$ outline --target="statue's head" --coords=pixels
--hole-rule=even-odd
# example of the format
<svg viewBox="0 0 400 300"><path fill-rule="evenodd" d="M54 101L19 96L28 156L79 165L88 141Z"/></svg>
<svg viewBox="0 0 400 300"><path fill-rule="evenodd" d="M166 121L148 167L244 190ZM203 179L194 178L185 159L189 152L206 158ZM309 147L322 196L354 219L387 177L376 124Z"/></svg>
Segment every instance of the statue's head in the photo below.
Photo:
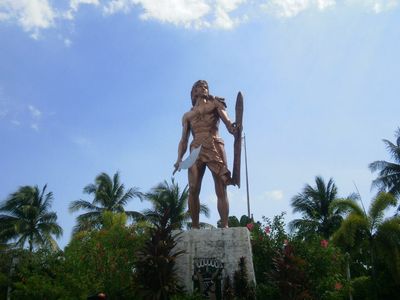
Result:
<svg viewBox="0 0 400 300"><path fill-rule="evenodd" d="M194 84L191 91L191 95L192 105L194 106L196 103L196 98L199 96L206 96L206 98L209 94L208 85L207 81L203 80L199 80L194 83Z"/></svg>

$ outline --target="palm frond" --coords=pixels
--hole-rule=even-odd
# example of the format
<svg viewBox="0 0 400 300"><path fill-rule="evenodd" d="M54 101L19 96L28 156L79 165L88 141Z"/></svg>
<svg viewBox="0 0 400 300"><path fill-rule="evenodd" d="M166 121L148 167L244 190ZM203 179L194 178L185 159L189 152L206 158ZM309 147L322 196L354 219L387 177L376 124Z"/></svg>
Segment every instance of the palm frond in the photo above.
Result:
<svg viewBox="0 0 400 300"><path fill-rule="evenodd" d="M9 195L9 196L5 201L1 203L0 207L0 211L12 213L20 207L24 205L28 205L30 203L32 196L34 193L33 187L29 186L22 186L15 192Z"/></svg>
<svg viewBox="0 0 400 300"><path fill-rule="evenodd" d="M394 144L388 140L384 139L383 140L383 141L385 144L388 151L391 155L394 160L400 163L400 148L399 146Z"/></svg>
<svg viewBox="0 0 400 300"><path fill-rule="evenodd" d="M53 251L59 251L60 249L57 242L50 236L47 236L46 240L45 241L46 245Z"/></svg>
<svg viewBox="0 0 400 300"><path fill-rule="evenodd" d="M73 228L73 235L77 234L79 232L83 231L87 231L99 228L101 226L102 220L102 213L103 212L100 211L96 212L90 212L79 215L76 219L76 224Z"/></svg>
<svg viewBox="0 0 400 300"><path fill-rule="evenodd" d="M95 194L97 189L97 186L94 184L89 184L85 186L83 190L84 193L89 194Z"/></svg>
<svg viewBox="0 0 400 300"><path fill-rule="evenodd" d="M338 199L332 202L332 209L336 209L341 211L342 212L346 212L361 216L365 216L363 209L360 206L353 198L346 198L344 199Z"/></svg>
<svg viewBox="0 0 400 300"><path fill-rule="evenodd" d="M202 214L208 218L210 215L210 210L206 204L200 204L200 214Z"/></svg>
<svg viewBox="0 0 400 300"><path fill-rule="evenodd" d="M82 209L92 211L99 211L102 209L98 207L87 201L83 200L77 200L72 202L71 202L69 206L69 210L70 212L74 212Z"/></svg>
<svg viewBox="0 0 400 300"><path fill-rule="evenodd" d="M311 232L315 232L317 229L319 224L317 221L306 219L293 219L289 224L289 230L293 232L297 230L300 233Z"/></svg>
<svg viewBox="0 0 400 300"><path fill-rule="evenodd" d="M369 210L368 214L374 224L380 224L382 220L384 215L384 211L388 208L392 206L396 206L397 202L396 198L391 194L389 193L383 193L383 192L378 194L372 202Z"/></svg>
<svg viewBox="0 0 400 300"><path fill-rule="evenodd" d="M131 219L137 222L137 221L142 220L144 219L144 215L142 213L135 211L125 211L125 214Z"/></svg>
<svg viewBox="0 0 400 300"><path fill-rule="evenodd" d="M57 221L57 214L54 212L43 212L42 214L38 216L38 222L43 223L56 223Z"/></svg>
<svg viewBox="0 0 400 300"><path fill-rule="evenodd" d="M134 187L129 189L128 190L125 194L124 194L119 197L118 204L124 206L127 204L130 199L137 198L142 201L143 197L143 195L139 190L138 188Z"/></svg>
<svg viewBox="0 0 400 300"><path fill-rule="evenodd" d="M46 232L48 236L49 235L52 234L56 236L57 238L61 237L63 233L63 229L58 224L54 223L41 223L37 225L37 228L42 232Z"/></svg>
<svg viewBox="0 0 400 300"><path fill-rule="evenodd" d="M3 244L3 242L7 242L12 239L13 239L18 236L18 233L15 225L18 220L18 219L12 216L2 215L0 215L0 240Z"/></svg>
<svg viewBox="0 0 400 300"><path fill-rule="evenodd" d="M394 248L399 247L400 243L400 217L394 217L387 220L386 220L380 224L379 225L375 234L377 238L377 241L383 245L383 248L392 247Z"/></svg>
<svg viewBox="0 0 400 300"><path fill-rule="evenodd" d="M293 210L294 213L299 212L304 216L302 217L315 218L316 216L316 212L317 208L315 206L314 202L312 201L306 196L304 194L300 193L292 198L291 203Z"/></svg>
<svg viewBox="0 0 400 300"><path fill-rule="evenodd" d="M356 236L358 232L363 232L368 234L369 230L369 223L367 217L364 215L360 215L357 213L351 213L342 223L339 229L334 233L333 238L334 243L342 246L349 247L353 247L356 240Z"/></svg>

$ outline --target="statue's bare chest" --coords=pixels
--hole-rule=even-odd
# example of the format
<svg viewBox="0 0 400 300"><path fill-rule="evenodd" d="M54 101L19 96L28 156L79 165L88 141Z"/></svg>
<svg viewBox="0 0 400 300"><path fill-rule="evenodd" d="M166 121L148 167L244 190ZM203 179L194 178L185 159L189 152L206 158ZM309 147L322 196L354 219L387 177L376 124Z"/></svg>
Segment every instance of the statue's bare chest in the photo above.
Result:
<svg viewBox="0 0 400 300"><path fill-rule="evenodd" d="M204 104L197 106L196 107L192 109L189 119L189 121L192 127L197 125L195 124L197 124L213 126L214 125L218 122L219 118L218 117L218 113L216 107L213 103L204 103Z"/></svg>

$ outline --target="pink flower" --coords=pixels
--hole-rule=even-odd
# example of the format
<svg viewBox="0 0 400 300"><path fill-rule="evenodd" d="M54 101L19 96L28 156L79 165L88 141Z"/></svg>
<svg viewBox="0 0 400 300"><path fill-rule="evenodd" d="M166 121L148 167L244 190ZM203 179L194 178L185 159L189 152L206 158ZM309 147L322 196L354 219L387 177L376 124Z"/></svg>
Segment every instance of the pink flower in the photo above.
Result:
<svg viewBox="0 0 400 300"><path fill-rule="evenodd" d="M335 290L339 290L342 289L343 285L339 282L336 282L335 285Z"/></svg>
<svg viewBox="0 0 400 300"><path fill-rule="evenodd" d="M254 224L253 223L249 223L245 226L247 227L249 231L252 231L254 227Z"/></svg>
<svg viewBox="0 0 400 300"><path fill-rule="evenodd" d="M270 232L271 231L269 226L266 226L264 231L267 236Z"/></svg>
<svg viewBox="0 0 400 300"><path fill-rule="evenodd" d="M284 246L287 246L289 242L288 241L286 238L284 241Z"/></svg>
<svg viewBox="0 0 400 300"><path fill-rule="evenodd" d="M321 247L326 248L327 248L329 243L328 242L328 241L324 239L320 241L320 243Z"/></svg>

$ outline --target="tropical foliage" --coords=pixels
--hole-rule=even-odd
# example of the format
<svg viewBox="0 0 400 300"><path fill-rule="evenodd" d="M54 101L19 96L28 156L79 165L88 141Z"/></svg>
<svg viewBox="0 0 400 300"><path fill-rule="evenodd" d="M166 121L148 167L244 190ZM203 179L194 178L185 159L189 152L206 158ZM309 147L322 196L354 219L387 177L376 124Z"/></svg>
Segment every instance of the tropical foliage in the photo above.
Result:
<svg viewBox="0 0 400 300"><path fill-rule="evenodd" d="M135 220L140 219L142 215L138 212L134 211L126 211L125 207L131 199L135 198L142 199L142 194L136 187L130 188L125 192L125 186L120 181L119 173L117 171L112 178L107 174L103 173L99 174L95 179L95 183L86 185L82 192L93 196L93 200L91 202L84 200L77 200L70 203L70 212L75 212L83 209L87 211L77 217L77 224L74 228L73 232L76 233L82 231L90 230L95 228L100 229L103 223L102 217L104 212L107 211L118 213L125 213L130 219Z"/></svg>
<svg viewBox="0 0 400 300"><path fill-rule="evenodd" d="M390 273L392 278L389 280L395 284L400 285L400 217L396 216L384 219L384 213L391 207L396 206L397 200L392 194L381 192L373 200L367 213L355 200L339 200L336 205L347 209L349 213L342 223L338 231L334 234L333 238L334 242L359 259L364 266L368 266L367 270L367 274L372 277L372 282L376 283L379 281L377 268L383 268ZM370 290L375 293L384 292L376 284L376 288ZM364 253L361 258L359 252ZM386 283L389 282L385 276Z"/></svg>
<svg viewBox="0 0 400 300"><path fill-rule="evenodd" d="M255 271L257 286L257 299L341 299L345 290L345 283L343 273L343 265L344 257L341 251L322 237L315 234L305 242L302 236L288 234L285 229L284 213L271 219L263 218L263 223L259 222L247 227L251 230L253 257L253 263Z"/></svg>
<svg viewBox="0 0 400 300"><path fill-rule="evenodd" d="M52 192L46 192L46 184L41 190L36 186L23 186L9 196L0 206L0 241L5 242L14 241L16 246L23 247L27 244L31 253L36 246L46 246L54 249L58 248L57 244L53 237L54 236L57 238L61 236L63 231L61 227L57 224L57 216L55 212L50 211L51 205L53 200L53 196Z"/></svg>
<svg viewBox="0 0 400 300"><path fill-rule="evenodd" d="M400 126L395 133L396 145L387 139L383 139L384 144L385 144L388 151L391 155L394 162L390 162L382 160L375 161L370 164L369 167L372 172L378 171L378 177L371 183L381 191L385 191L391 193L396 197L400 196Z"/></svg>
<svg viewBox="0 0 400 300"><path fill-rule="evenodd" d="M291 221L289 225L292 230L298 230L299 234L306 236L310 233L314 233L314 232L328 239L339 226L342 219L342 212L339 208L332 205L338 196L337 188L332 178L331 178L326 185L323 178L318 175L315 179L315 188L308 184L305 186L302 192L292 198L292 202L293 212L297 212L302 214L302 218Z"/></svg>
<svg viewBox="0 0 400 300"><path fill-rule="evenodd" d="M183 228L190 218L190 214L187 209L188 203L188 189L186 186L183 190L172 180L171 184L166 181L159 184L149 192L145 194L145 198L152 204L152 208L145 210L143 214L147 220L157 226L162 227L170 226L174 230ZM209 215L209 210L207 206L201 203L200 208L200 213L201 213L208 217ZM164 224L160 222L168 222L168 224ZM163 219L166 215L167 219Z"/></svg>
<svg viewBox="0 0 400 300"><path fill-rule="evenodd" d="M182 294L182 287L179 285L177 276L174 271L176 258L184 252L180 251L172 251L176 244L177 233L173 234L173 229L180 229L187 218L186 208L187 198L187 191L186 187L181 193L177 184L172 181L171 185L165 182L158 185L150 192L146 194L146 198L151 202L153 207L145 211L144 215L151 224L149 231L150 237L145 243L144 247L138 253L138 261L136 271L136 280L138 283L139 295L144 299L170 299L171 295Z"/></svg>
<svg viewBox="0 0 400 300"><path fill-rule="evenodd" d="M188 192L187 187L181 189L174 181L161 183L144 195L135 188L126 190L117 173L111 178L104 172L96 177L94 184L86 185L84 192L93 196L92 201L79 200L71 202L70 211L86 210L77 219L74 235L64 250L56 250L54 238L60 236L62 232L55 213L51 211L52 193L34 186L21 187L0 204L0 299L86 299L104 292L108 299L148 299L201 300L202 295L184 293L179 283L175 268L176 259L181 253L174 250L178 231L190 227L187 205ZM236 274L224 278L223 291L224 299L291 299L315 299L322 300L349 299L360 300L397 299L400 282L400 216L391 214L391 210L397 205L399 178L396 172L399 160L400 127L396 133L397 146L384 139L396 163L377 161L370 165L371 170L380 172L374 183L381 191L372 199L369 209L365 210L360 199L354 196L344 199L339 198L336 186L332 178L326 183L321 176L315 177L315 186L305 185L301 192L292 198L292 207L301 217L290 222L290 232L286 231L285 214L256 221L246 216L229 216L229 227L244 226L249 230L254 261L240 260ZM149 200L151 207L141 212L126 211L126 204L133 198ZM257 285L255 289L249 282L245 267L246 263L253 263ZM202 205L202 212L208 214L208 209Z"/></svg>
<svg viewBox="0 0 400 300"><path fill-rule="evenodd" d="M142 246L147 236L146 234L137 234L143 230L135 226L126 226L126 214L119 213L104 212L105 225L99 230L93 230L89 232L81 232L75 235L64 251L55 252L42 249L32 253L21 250L11 250L0 253L1 272L0 277L7 280L0 281L0 293L5 296L9 290L11 299L85 299L90 295L95 295L101 292L106 292L108 299L136 299L136 285L134 281L134 270L137 258L135 254Z"/></svg>
<svg viewBox="0 0 400 300"><path fill-rule="evenodd" d="M92 295L101 292L106 292L107 296L112 299L130 299L134 298L136 292L134 282L134 275L133 270L136 266L137 258L136 253L143 245L147 235L137 233L141 231L140 225L130 226L126 226L127 216L123 213L114 213L106 211L103 213L104 225L100 230L94 230L86 233L82 232L75 235L70 243L65 250L66 268L69 273L79 280L70 284L77 284L76 289L81 291L85 295Z"/></svg>

